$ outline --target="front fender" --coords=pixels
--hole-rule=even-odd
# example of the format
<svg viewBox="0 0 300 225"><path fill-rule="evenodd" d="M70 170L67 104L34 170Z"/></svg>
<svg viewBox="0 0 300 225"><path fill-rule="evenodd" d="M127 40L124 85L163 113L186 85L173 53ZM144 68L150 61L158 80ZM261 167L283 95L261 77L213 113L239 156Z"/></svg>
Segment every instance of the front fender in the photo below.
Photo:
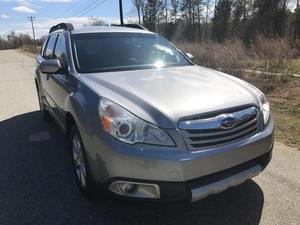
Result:
<svg viewBox="0 0 300 225"><path fill-rule="evenodd" d="M80 86L77 91L70 94L66 100L65 105L66 111L70 113L73 117L78 127L84 131L89 134L93 134L94 133L97 126L100 122L99 118L98 109L99 97L85 87L84 86Z"/></svg>

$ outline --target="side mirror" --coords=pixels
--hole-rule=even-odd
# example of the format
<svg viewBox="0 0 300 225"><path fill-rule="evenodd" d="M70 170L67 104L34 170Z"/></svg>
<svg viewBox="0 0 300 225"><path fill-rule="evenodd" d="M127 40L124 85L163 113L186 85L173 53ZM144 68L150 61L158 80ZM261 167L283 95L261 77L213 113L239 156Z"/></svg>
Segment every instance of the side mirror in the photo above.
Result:
<svg viewBox="0 0 300 225"><path fill-rule="evenodd" d="M61 70L62 68L62 67L59 60L57 59L51 59L43 61L40 65L40 69L42 73L45 73L50 74L55 73Z"/></svg>
<svg viewBox="0 0 300 225"><path fill-rule="evenodd" d="M191 60L195 57L190 53L185 53L186 56Z"/></svg>

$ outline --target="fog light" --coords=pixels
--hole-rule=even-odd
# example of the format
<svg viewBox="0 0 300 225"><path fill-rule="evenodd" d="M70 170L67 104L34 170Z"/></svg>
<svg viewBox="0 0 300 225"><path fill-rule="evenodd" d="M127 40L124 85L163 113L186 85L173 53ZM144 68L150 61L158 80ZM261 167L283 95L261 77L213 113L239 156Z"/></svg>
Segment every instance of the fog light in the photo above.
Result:
<svg viewBox="0 0 300 225"><path fill-rule="evenodd" d="M123 185L122 189L123 189L125 193L132 194L134 194L138 189L138 185L133 183L127 183Z"/></svg>
<svg viewBox="0 0 300 225"><path fill-rule="evenodd" d="M158 185L154 184L143 183L124 181L115 181L109 185L109 190L115 193L116 194L129 197L142 198L160 198L160 190Z"/></svg>

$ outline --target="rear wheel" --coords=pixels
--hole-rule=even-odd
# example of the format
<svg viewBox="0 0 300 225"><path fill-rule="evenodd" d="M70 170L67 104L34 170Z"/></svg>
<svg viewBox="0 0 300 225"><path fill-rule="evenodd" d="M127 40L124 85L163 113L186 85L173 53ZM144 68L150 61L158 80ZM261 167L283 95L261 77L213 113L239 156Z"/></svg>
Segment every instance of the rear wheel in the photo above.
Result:
<svg viewBox="0 0 300 225"><path fill-rule="evenodd" d="M90 172L88 162L86 158L85 151L80 134L76 125L75 123L71 129L69 136L70 146L70 147L72 155L75 174L76 176L77 183L81 192L87 197L92 197L95 192L96 183L93 179Z"/></svg>

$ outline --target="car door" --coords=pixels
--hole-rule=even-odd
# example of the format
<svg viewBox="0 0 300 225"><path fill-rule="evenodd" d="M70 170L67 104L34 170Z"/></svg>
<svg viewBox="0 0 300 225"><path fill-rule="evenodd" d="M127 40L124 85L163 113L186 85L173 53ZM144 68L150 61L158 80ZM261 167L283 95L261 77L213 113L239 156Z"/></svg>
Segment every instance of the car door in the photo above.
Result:
<svg viewBox="0 0 300 225"><path fill-rule="evenodd" d="M48 89L47 91L51 97L52 103L53 103L53 107L52 108L55 115L61 124L62 125L66 124L65 123L65 110L64 104L66 99L71 91L70 86L70 76L68 73L68 64L66 54L66 44L65 37L61 34L59 34L56 41L53 54L53 59L57 59L59 60L62 67L62 69L56 73L51 75L48 81Z"/></svg>
<svg viewBox="0 0 300 225"><path fill-rule="evenodd" d="M69 84L70 84L69 79L70 78L67 70L68 64L66 54L66 45L64 36L62 34L58 34L56 38L55 44L53 48L53 52L51 58L59 60L62 67L62 69L54 74L44 76L46 79L44 83L44 89L47 96L47 100L51 108L51 112L62 126L64 125L65 116L64 103L70 91ZM50 38L48 42L52 41L50 36Z"/></svg>

